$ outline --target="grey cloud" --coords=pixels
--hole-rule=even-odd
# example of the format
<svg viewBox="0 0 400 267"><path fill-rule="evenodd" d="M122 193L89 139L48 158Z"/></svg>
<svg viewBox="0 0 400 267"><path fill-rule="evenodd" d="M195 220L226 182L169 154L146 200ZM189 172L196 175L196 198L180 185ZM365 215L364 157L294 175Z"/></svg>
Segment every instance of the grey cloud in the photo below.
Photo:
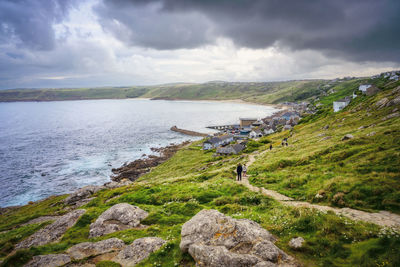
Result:
<svg viewBox="0 0 400 267"><path fill-rule="evenodd" d="M190 48L215 42L217 37L227 37L233 40L235 44L242 47L257 48L263 48L275 45L296 50L303 50L308 49L321 51L328 55L339 56L353 60L364 61L400 61L400 1L394 0L365 0L361 1L353 0L310 0L306 1L292 0L281 1L277 0L238 0L234 1L228 0L124 0L104 0L102 4L96 9L103 27L113 33L120 39L131 45L145 46L160 49Z"/></svg>
<svg viewBox="0 0 400 267"><path fill-rule="evenodd" d="M36 50L50 50L54 48L56 37L53 28L53 24L60 22L65 18L69 10L78 1L74 0L52 0L40 1L18 0L2 0L0 3L0 43L13 43L16 45L30 48Z"/></svg>

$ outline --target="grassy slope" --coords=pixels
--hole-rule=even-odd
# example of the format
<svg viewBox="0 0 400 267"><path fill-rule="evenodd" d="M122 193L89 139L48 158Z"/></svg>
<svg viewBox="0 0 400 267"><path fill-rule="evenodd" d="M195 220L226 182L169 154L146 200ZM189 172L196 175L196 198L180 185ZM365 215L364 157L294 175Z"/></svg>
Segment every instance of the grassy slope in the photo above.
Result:
<svg viewBox="0 0 400 267"><path fill-rule="evenodd" d="M313 95L317 95L322 92L318 86L327 82L320 80L310 80L308 81L297 81L281 82L259 83L215 83L193 84L176 84L159 86L139 87L116 87L94 88L58 89L35 89L13 90L0 90L0 101L39 101L62 100L97 99L119 99L140 97L153 98L203 100L210 99L216 100L237 99L241 99L252 102L263 103L277 103L285 101L297 101L306 99Z"/></svg>
<svg viewBox="0 0 400 267"><path fill-rule="evenodd" d="M20 251L5 260L2 266L18 266L28 261L34 255L63 252L72 245L89 240L96 241L116 236L128 243L139 237L160 236L169 242L138 266L195 266L194 260L187 254L182 254L179 248L181 225L203 208L214 208L235 218L246 218L254 220L279 237L278 246L302 261L306 266L400 266L400 257L398 250L400 239L398 234L370 224L350 221L330 213L326 214L303 208L286 207L271 199L235 183L233 170L238 162L243 162L250 151L255 150L264 151L269 146L264 142L252 142L251 149L240 155L225 157L212 157L213 151L202 151L198 142L177 152L172 158L141 178L131 186L98 192L95 199L84 207L88 209L75 226L68 230L60 242ZM275 134L269 137L275 145L274 150L257 159L250 171L259 177L252 181L300 199L304 198L313 201L313 195L322 188L330 198L337 191L345 192L344 201L345 205L366 209L382 208L397 211L399 201L396 197L398 186L399 118L381 122L380 116L389 113L389 109L374 111L371 105L390 91L386 91L376 97L358 98L345 111L335 114L323 109L318 116L311 117L295 128L288 148L275 147L287 132ZM140 207L150 213L143 223L150 227L144 229L132 229L110 234L99 238L88 239L89 225L106 209L119 202L126 202ZM0 216L0 231L9 229L40 215L61 214L64 207L61 201L65 196L60 196L14 210ZM0 234L0 243L2 255L10 251L17 242L43 225L35 225L27 227L22 227ZM287 242L296 235L306 238L306 246L300 251L294 251L287 246ZM324 131L320 129L328 123L331 127L324 132L333 138L323 142L316 136ZM343 142L339 139L346 133L354 133L355 139ZM358 130L359 125L367 125L376 124L373 128ZM323 203L338 205L328 197ZM371 130L378 133L372 137L365 137ZM365 116L368 107L372 116ZM361 104L363 109L355 111Z"/></svg>
<svg viewBox="0 0 400 267"><path fill-rule="evenodd" d="M296 199L322 203L337 206L343 206L366 210L388 210L400 214L400 117L382 121L383 117L393 112L394 106L378 110L375 106L376 102L384 97L393 98L390 88L397 84L391 84L388 89L372 97L361 96L356 98L343 112L333 113L329 99L322 99L328 106L322 108L319 115L310 119L310 123L303 123L295 127L291 133L287 132L280 133L272 136L273 143L277 144L277 148L266 154L254 164L251 172L254 176L251 181L255 184L266 188L273 189ZM278 145L282 138L292 135L289 139L290 146L282 148ZM340 141L345 134L352 134L356 138L346 141ZM317 193L324 193L325 197L321 200L314 198ZM372 132L376 132L374 136L366 136ZM368 128L358 129L362 126L369 126ZM322 128L329 124L328 130ZM323 141L327 136L332 138ZM341 198L337 193L344 194Z"/></svg>

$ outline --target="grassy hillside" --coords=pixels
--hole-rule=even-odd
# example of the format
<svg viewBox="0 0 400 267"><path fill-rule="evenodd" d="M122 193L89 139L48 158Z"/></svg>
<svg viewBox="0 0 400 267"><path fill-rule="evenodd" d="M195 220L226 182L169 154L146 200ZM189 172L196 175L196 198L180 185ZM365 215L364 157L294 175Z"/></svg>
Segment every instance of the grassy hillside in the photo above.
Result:
<svg viewBox="0 0 400 267"><path fill-rule="evenodd" d="M385 120L384 117L397 111L399 105L392 105L388 107L378 108L375 103L384 98L391 99L400 95L400 93L393 94L391 88L400 85L398 82L387 85L382 92L373 97L359 96L343 111L334 114L331 105L333 97L329 96L322 100L326 105L321 108L317 115L307 118L291 132L283 132L270 137L277 147L283 137L289 137L289 147L275 149L268 153L258 160L251 171L253 175L252 182L257 185L278 191L299 200L306 200L310 202L320 202L330 205L368 210L387 210L400 213L400 117ZM351 82L346 86L340 85L336 87L338 96L351 93L355 82ZM347 134L352 134L354 139L341 141L342 137ZM318 192L323 198L316 197Z"/></svg>
<svg viewBox="0 0 400 267"><path fill-rule="evenodd" d="M179 250L181 225L201 210L212 208L235 218L248 218L259 223L278 237L278 246L301 261L306 266L399 266L400 235L396 231L361 222L356 222L336 215L298 207L288 207L257 192L252 192L234 181L234 169L238 162L246 162L249 153L261 153L269 149L268 138L274 143L274 149L259 156L249 171L253 176L251 182L296 198L327 205L352 207L365 210L387 210L399 213L400 202L399 191L400 116L382 120L389 114L393 114L398 105L378 109L375 103L384 98L392 99L400 94L393 91L400 83L390 83L374 80L384 90L374 97L359 96L344 110L338 113L332 113L331 102L335 99L330 95L320 99L325 104L317 114L306 118L290 132L276 133L262 140L252 142L251 148L239 155L224 157L213 157L214 151L202 151L200 141L180 150L170 159L157 167L130 186L97 192L94 199L84 207L87 211L73 227L69 229L60 242L19 251L6 258L16 243L43 226L39 224L14 228L19 225L41 215L63 214L68 211L62 201L65 196L54 197L16 209L0 215L0 256L5 260L1 266L20 266L30 260L33 255L60 253L75 244L86 241L96 241L113 237L118 237L128 244L139 237L156 236L166 239L168 243L137 266L195 266L193 259ZM130 203L148 211L150 215L142 222L149 227L143 229L133 229L112 233L102 237L89 239L89 226L103 211L120 202ZM337 90L336 97L352 92L355 81L330 85ZM301 235L307 242L301 250L293 250L287 245L290 239ZM289 147L280 147L281 138L289 136ZM340 139L346 134L353 134L355 138L345 141ZM324 195L322 199L314 198L317 193ZM368 136L372 131L376 134Z"/></svg>

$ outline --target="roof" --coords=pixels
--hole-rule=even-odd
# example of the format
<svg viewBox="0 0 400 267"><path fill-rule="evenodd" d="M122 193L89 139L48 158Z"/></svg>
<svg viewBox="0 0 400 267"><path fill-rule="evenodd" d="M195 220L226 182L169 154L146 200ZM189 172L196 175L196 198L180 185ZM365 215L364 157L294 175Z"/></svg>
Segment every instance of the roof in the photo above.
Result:
<svg viewBox="0 0 400 267"><path fill-rule="evenodd" d="M340 99L333 102L347 102L345 103L350 102L350 99L348 97L347 97Z"/></svg>
<svg viewBox="0 0 400 267"><path fill-rule="evenodd" d="M257 134L262 134L262 131L258 129L252 131L255 132Z"/></svg>
<svg viewBox="0 0 400 267"><path fill-rule="evenodd" d="M245 121L256 121L259 119L255 118L241 118L238 120Z"/></svg>

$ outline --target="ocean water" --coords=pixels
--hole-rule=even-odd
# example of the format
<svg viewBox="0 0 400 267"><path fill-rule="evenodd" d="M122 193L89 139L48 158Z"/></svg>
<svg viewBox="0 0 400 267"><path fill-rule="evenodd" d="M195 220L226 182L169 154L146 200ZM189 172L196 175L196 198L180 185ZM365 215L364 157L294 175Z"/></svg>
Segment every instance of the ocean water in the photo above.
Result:
<svg viewBox="0 0 400 267"><path fill-rule="evenodd" d="M150 147L158 147L187 140L195 140L199 138L186 136L169 130L171 126L203 132L213 132L205 126L213 125L238 123L239 117L265 117L277 110L266 106L232 103L197 101L156 101L133 99L135 100L101 100L46 102L28 102L0 103L0 207L20 205L56 194L68 193L89 184L99 185L110 181L111 169L139 158L144 154L151 154Z"/></svg>

